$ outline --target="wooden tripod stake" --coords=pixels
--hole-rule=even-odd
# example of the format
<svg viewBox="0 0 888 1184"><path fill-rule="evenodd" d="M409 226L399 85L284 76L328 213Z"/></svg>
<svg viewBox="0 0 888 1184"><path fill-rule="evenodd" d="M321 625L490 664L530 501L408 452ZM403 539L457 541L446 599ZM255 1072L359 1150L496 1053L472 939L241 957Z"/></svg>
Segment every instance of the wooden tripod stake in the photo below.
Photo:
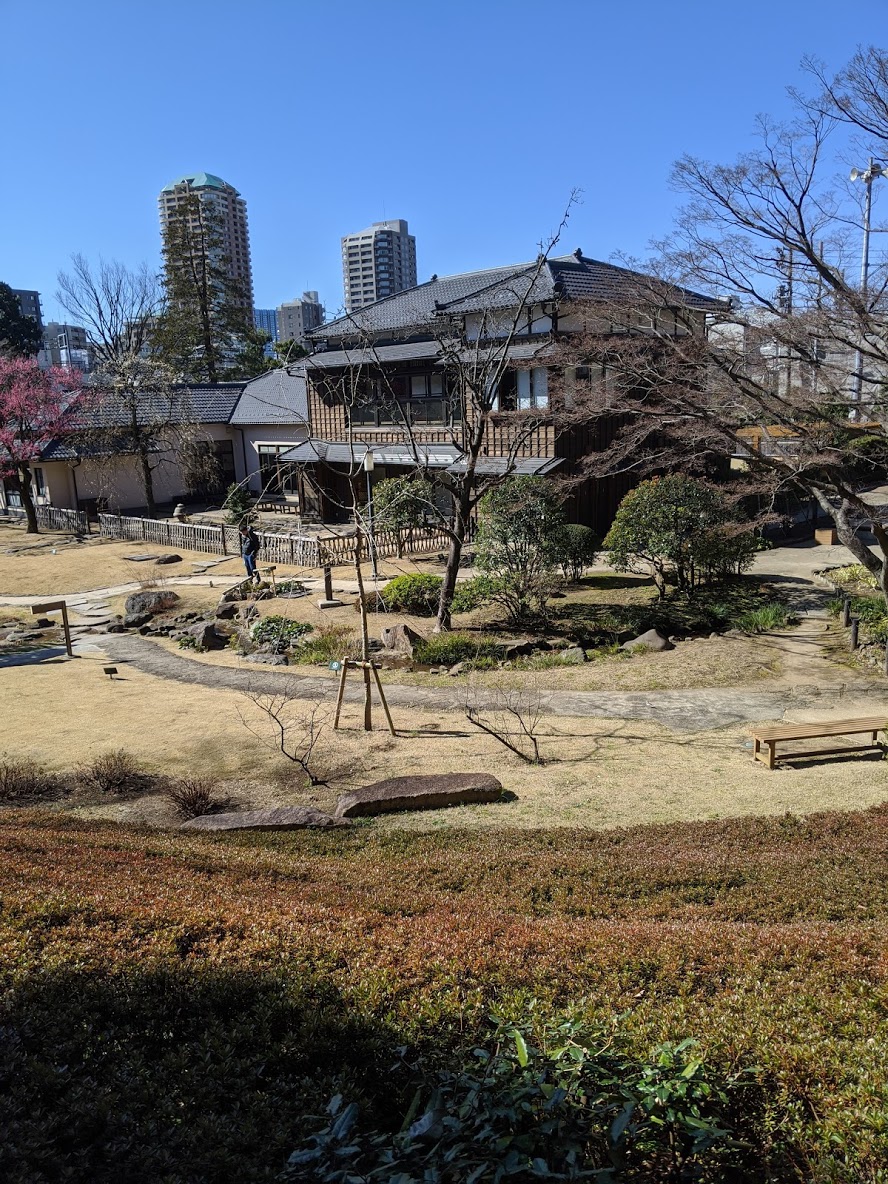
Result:
<svg viewBox="0 0 888 1184"><path fill-rule="evenodd" d="M391 735L396 737L396 733L380 679L378 666L371 661L360 661L343 658L342 662L333 727L338 730L347 674L349 669L362 669L365 688L364 709L364 730L372 731L372 720L370 690L371 671L374 679L383 708Z"/></svg>

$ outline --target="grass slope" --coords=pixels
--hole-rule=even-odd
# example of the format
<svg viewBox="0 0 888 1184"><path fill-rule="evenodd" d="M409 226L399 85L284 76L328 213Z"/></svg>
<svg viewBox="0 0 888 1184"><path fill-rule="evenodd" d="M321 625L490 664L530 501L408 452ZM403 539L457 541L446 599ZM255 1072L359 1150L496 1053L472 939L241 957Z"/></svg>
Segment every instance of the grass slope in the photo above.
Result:
<svg viewBox="0 0 888 1184"><path fill-rule="evenodd" d="M0 963L3 988L0 1048L0 1176L11 1181L215 1181L272 1179L335 1089L363 1103L377 1121L397 1126L416 1083L399 1046L421 1051L434 1062L451 1060L483 1037L491 1006L515 1018L575 1003L590 1021L611 1027L616 1016L640 1056L663 1039L696 1035L709 1061L727 1071L750 1066L756 1083L741 1121L761 1180L883 1181L888 1160L888 990L886 984L888 806L863 812L643 827L619 831L353 832L217 838L128 830L35 813L5 814L0 821Z"/></svg>

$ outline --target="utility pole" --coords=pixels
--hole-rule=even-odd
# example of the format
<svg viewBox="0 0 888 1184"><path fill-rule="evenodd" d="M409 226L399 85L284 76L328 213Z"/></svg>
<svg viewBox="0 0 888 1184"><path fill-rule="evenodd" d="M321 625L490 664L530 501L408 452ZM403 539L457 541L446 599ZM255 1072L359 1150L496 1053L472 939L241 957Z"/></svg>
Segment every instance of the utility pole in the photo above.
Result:
<svg viewBox="0 0 888 1184"><path fill-rule="evenodd" d="M865 185L863 240L860 285L861 303L865 312L868 292L869 252L871 228L872 202L872 191L873 181L879 177L888 177L888 168L871 157L867 168L863 171L853 167L850 173L850 181L862 180ZM855 354L855 367L852 418L861 419L861 412L863 377L863 356L860 342L861 334L858 330L858 344Z"/></svg>

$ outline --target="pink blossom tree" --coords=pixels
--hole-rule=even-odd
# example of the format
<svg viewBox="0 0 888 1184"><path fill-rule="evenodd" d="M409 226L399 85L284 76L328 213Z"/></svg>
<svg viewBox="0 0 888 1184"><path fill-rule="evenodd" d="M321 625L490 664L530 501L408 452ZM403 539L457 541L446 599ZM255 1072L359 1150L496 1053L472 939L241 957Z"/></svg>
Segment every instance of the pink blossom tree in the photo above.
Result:
<svg viewBox="0 0 888 1184"><path fill-rule="evenodd" d="M80 377L77 373L58 367L42 371L33 359L0 357L0 475L20 496L26 517L27 533L39 533L31 486L31 465L53 439L69 434L76 426L76 413L82 398Z"/></svg>

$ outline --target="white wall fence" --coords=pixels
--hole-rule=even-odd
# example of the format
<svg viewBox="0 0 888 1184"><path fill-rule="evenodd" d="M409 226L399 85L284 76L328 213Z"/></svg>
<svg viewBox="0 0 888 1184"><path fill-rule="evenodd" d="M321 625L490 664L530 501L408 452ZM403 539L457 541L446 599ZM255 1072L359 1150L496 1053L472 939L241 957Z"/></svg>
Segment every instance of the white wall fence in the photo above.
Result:
<svg viewBox="0 0 888 1184"><path fill-rule="evenodd" d="M56 508L51 506L37 505L35 509L38 525L54 530L81 533L89 533L89 520L85 511ZM19 507L7 507L5 512L8 517L16 521L23 521L26 517L24 509Z"/></svg>

